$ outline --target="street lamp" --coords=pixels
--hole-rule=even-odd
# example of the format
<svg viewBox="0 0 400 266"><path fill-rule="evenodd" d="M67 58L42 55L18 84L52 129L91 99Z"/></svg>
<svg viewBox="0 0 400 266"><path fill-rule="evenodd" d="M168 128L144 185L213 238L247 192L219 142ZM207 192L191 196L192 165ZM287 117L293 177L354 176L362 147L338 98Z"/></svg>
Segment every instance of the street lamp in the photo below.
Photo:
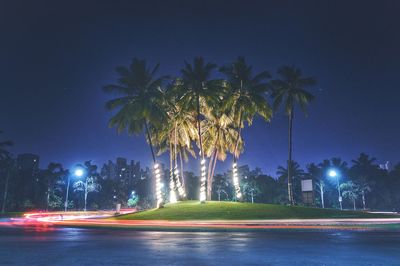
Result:
<svg viewBox="0 0 400 266"><path fill-rule="evenodd" d="M336 177L337 181L338 193L338 199L341 211L342 209L342 198L340 188L339 175L337 171L333 169L331 169L330 171L329 169L328 175L333 178Z"/></svg>
<svg viewBox="0 0 400 266"><path fill-rule="evenodd" d="M70 180L71 175L68 175L67 187L66 192L66 197L64 207L65 207L64 211L66 212L68 207L68 198L69 194ZM84 172L85 171L81 168L76 168L74 171L74 176L79 177L83 176Z"/></svg>
<svg viewBox="0 0 400 266"><path fill-rule="evenodd" d="M84 172L83 169L79 168L77 168L74 173L76 175L74 176L81 177L82 176Z"/></svg>

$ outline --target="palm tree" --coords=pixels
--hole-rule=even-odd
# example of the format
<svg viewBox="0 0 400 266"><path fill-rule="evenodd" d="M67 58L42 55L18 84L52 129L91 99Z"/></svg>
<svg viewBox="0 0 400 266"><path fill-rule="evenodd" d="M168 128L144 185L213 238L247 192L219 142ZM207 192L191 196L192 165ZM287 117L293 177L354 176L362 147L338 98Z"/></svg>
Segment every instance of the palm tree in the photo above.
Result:
<svg viewBox="0 0 400 266"><path fill-rule="evenodd" d="M175 189L177 189L180 197L183 198L187 196L184 188L183 169L183 159L187 160L190 153L195 158L195 153L191 142L196 140L197 133L196 132L195 121L191 113L185 110L181 107L177 96L175 84L171 84L165 93L163 99L163 107L167 115L162 128L155 129L152 136L153 142L157 144L158 148L158 155L160 155L169 149L170 163L170 199L175 201ZM180 157L181 171L181 175L179 175L178 164L178 153Z"/></svg>
<svg viewBox="0 0 400 266"><path fill-rule="evenodd" d="M211 63L206 63L202 57L196 57L192 64L185 61L185 65L181 72L182 76L180 81L176 85L180 92L179 97L183 109L194 113L196 118L197 126L199 152L201 159L201 176L200 197L200 201L203 202L206 200L206 176L205 155L203 151L203 142L201 128L201 122L206 119L202 112L202 106L217 106L217 104L220 99L221 81L211 79L212 72L217 66Z"/></svg>
<svg viewBox="0 0 400 266"><path fill-rule="evenodd" d="M224 103L225 110L232 110L233 116L234 124L238 132L236 139L233 154L233 173L235 171L240 152L238 152L239 143L241 139L241 132L244 125L245 120L249 126L251 125L255 115L260 115L264 120L269 121L272 115L272 111L265 97L265 94L268 89L268 84L264 81L272 76L266 71L261 72L253 76L252 70L252 66L247 65L244 57L238 57L237 60L230 65L220 68L220 70L227 78L227 88ZM236 193L240 195L240 188L237 183L236 189Z"/></svg>
<svg viewBox="0 0 400 266"><path fill-rule="evenodd" d="M362 152L357 159L352 161L353 164L350 170L350 175L354 176L355 183L360 187L360 191L362 199L363 207L364 211L366 208L366 194L371 191L371 186L374 186L376 183L375 176L378 176L379 168L376 162L376 158L370 156Z"/></svg>
<svg viewBox="0 0 400 266"><path fill-rule="evenodd" d="M361 194L363 206L363 210L366 210L366 194L369 192L371 192L371 188L369 182L368 182L366 177L364 176L360 176L362 177L359 177L356 183L359 188L359 190Z"/></svg>
<svg viewBox="0 0 400 266"><path fill-rule="evenodd" d="M108 101L106 104L106 108L111 111L117 110L116 114L111 118L109 123L110 127L115 127L121 132L127 130L128 134L141 134L144 129L151 152L155 169L156 181L156 185L157 207L160 207L162 203L160 176L160 171L156 162L156 158L154 153L150 129L151 124L155 129L160 128L166 116L165 112L162 107L161 101L163 94L161 87L167 76L156 78L154 77L159 67L159 63L153 68L148 68L145 60L134 58L129 67L117 67L115 71L120 75L117 84L104 86L105 92L113 92L119 94L119 97Z"/></svg>
<svg viewBox="0 0 400 266"><path fill-rule="evenodd" d="M210 158L208 170L207 187L207 200L211 200L213 179L215 171L217 160L224 161L227 156L227 151L233 154L235 149L241 153L243 146L242 138L239 139L239 142L236 141L238 133L233 125L233 118L232 114L227 114L222 112L216 108L212 111L207 107L207 121L203 124L204 140L204 150L206 155Z"/></svg>
<svg viewBox="0 0 400 266"><path fill-rule="evenodd" d="M276 111L283 103L283 107L288 117L289 127L288 164L288 196L289 202L292 206L294 203L292 184L292 171L291 167L292 155L292 139L293 123L295 106L298 104L303 112L306 113L307 104L315 97L304 88L314 85L316 82L314 78L308 77L303 77L301 70L292 66L283 66L278 71L280 78L272 81L271 83L273 87L273 92L272 96L274 100L273 106Z"/></svg>
<svg viewBox="0 0 400 266"><path fill-rule="evenodd" d="M279 166L276 173L278 175L278 179L281 184L285 182L286 184L287 182L287 178L289 177L288 173L290 168L292 178L300 180L305 176L305 172L303 171L298 163L292 160L291 162L286 168L282 166ZM300 182L295 182L296 186L294 186L296 192L300 189ZM295 202L294 198L296 198L293 196L298 194L292 192L293 199L293 203ZM289 203L291 204L290 200Z"/></svg>

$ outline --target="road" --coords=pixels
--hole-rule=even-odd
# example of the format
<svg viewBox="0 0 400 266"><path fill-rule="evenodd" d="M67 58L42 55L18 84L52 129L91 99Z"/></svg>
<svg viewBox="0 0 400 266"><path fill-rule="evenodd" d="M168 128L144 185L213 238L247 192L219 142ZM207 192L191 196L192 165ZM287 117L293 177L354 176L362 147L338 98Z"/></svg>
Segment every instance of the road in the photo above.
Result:
<svg viewBox="0 0 400 266"><path fill-rule="evenodd" d="M400 231L378 230L286 230L280 229L251 232L158 232L106 229L86 229L34 226L24 227L0 227L0 265L163 265L266 265L400 265Z"/></svg>

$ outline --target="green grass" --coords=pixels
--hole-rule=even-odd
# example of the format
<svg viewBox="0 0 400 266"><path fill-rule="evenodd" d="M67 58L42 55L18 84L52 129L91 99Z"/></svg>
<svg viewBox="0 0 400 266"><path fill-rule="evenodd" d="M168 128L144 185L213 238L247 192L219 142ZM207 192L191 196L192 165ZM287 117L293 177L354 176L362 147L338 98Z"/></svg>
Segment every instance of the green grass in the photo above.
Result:
<svg viewBox="0 0 400 266"><path fill-rule="evenodd" d="M0 213L0 218L6 218L21 217L23 216L24 212L6 212L4 213Z"/></svg>
<svg viewBox="0 0 400 266"><path fill-rule="evenodd" d="M343 211L330 209L326 209L303 207L296 207L268 204L258 204L231 202L208 202L205 204L201 204L197 201L186 201L173 204L167 204L164 208L148 210L142 212L118 216L111 219L126 220L171 220L175 221L182 220L243 220L270 219L302 219L325 218L381 218L400 217L393 215L367 213L359 211Z"/></svg>

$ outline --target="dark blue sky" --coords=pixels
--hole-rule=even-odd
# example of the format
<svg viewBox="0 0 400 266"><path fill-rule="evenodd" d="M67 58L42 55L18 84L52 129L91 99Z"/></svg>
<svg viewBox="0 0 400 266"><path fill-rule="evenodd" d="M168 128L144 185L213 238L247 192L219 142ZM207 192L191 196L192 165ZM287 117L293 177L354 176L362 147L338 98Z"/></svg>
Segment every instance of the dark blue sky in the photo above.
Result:
<svg viewBox="0 0 400 266"><path fill-rule="evenodd" d="M298 113L294 126L294 158L303 164L337 156L347 160L355 157L362 151L379 158L379 163L388 160L395 162L400 160L399 86L400 30L400 1L311 1L111 1L0 1L0 127L7 137L15 141L14 153L30 152L40 154L43 167L50 161L63 162L67 167L84 160L91 159L98 163L121 156L140 161L149 166L151 157L143 137L130 137L116 134L115 130L107 128L107 121L110 116L104 109L104 102L110 97L102 92L101 87L116 80L114 68L119 65L127 65L134 56L147 59L152 64L161 63L161 74L178 74L184 60L190 60L198 54L217 64L227 64L240 55L245 56L257 71L268 70L274 74L279 65L293 64L301 68L305 75L316 76L319 85L312 89L317 99L310 107L309 115L306 120ZM261 167L265 172L274 173L277 166L285 163L287 155L287 119L281 114L276 114L271 123L257 121L253 127L244 129L246 148L240 162Z"/></svg>

